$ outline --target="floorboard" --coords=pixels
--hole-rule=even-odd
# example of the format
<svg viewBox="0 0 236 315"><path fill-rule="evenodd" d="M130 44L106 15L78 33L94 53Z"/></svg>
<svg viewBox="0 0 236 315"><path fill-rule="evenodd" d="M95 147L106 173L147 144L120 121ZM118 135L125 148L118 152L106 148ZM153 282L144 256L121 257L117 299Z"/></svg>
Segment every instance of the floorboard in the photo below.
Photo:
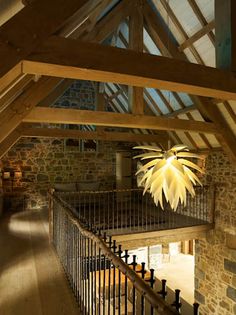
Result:
<svg viewBox="0 0 236 315"><path fill-rule="evenodd" d="M17 213L0 220L0 315L79 315L78 307L70 289L62 268L53 249L48 242L48 227L46 215L38 211L28 211Z"/></svg>

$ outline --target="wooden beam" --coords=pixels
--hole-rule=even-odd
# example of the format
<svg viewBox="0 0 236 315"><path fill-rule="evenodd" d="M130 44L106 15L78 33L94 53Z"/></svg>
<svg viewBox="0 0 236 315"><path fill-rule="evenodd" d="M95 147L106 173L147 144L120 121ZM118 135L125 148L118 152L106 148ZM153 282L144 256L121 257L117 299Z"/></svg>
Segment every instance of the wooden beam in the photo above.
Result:
<svg viewBox="0 0 236 315"><path fill-rule="evenodd" d="M118 243L122 244L126 248L137 248L137 242L143 246L153 245L166 241L167 237L174 242L189 239L201 239L201 238L205 239L208 231L214 228L213 224L194 226L191 227L177 228L166 230L152 231L137 233L128 234L116 235L116 239ZM147 243L144 243L145 239Z"/></svg>
<svg viewBox="0 0 236 315"><path fill-rule="evenodd" d="M90 21L90 16L92 16L95 12L95 14L99 11L100 13L100 10L104 9L104 3L106 7L107 6L108 0L90 0L92 1L87 1L86 3L81 10L77 11L67 22L63 27L63 28L58 31L59 35L63 37L71 37L75 38L77 30L85 21Z"/></svg>
<svg viewBox="0 0 236 315"><path fill-rule="evenodd" d="M129 49L139 52L143 52L143 9L142 11L143 5L142 0L137 0L133 9L132 13L129 17ZM128 94L129 98L130 110L133 114L143 114L144 112L144 92L143 88L137 87L131 87L130 85Z"/></svg>
<svg viewBox="0 0 236 315"><path fill-rule="evenodd" d="M41 46L23 62L22 68L24 73L44 75L76 79L90 80L102 82L111 82L143 87L150 87L218 98L236 100L236 79L233 73L195 64L180 60L146 54L118 48L105 46L93 43L84 43L74 40L56 37L52 37ZM194 76L186 76L185 73L194 73Z"/></svg>
<svg viewBox="0 0 236 315"><path fill-rule="evenodd" d="M108 126L130 128L135 128L157 130L190 130L198 132L211 133L217 133L219 132L212 123L208 123L196 121L192 121L177 119L165 118L149 116L139 115L104 112L85 110L66 109L56 108L35 107L23 120L24 122L35 123L43 123L74 124L78 124L104 126Z"/></svg>
<svg viewBox="0 0 236 315"><path fill-rule="evenodd" d="M96 103L96 110L99 111L104 111L106 110L105 105L104 88L104 84L102 87L100 82L99 84L98 82L97 87L97 91L96 96L97 94ZM105 130L104 129L104 128L100 126L96 126L96 131L100 132Z"/></svg>
<svg viewBox="0 0 236 315"><path fill-rule="evenodd" d="M133 0L123 0L119 3L118 3L116 7L108 14L96 24L94 29L90 32L81 37L81 40L85 41L94 42L101 42L107 37L114 32L114 31L117 27L130 13L133 7Z"/></svg>
<svg viewBox="0 0 236 315"><path fill-rule="evenodd" d="M195 105L196 104L192 105L176 110L170 113L164 115L164 117L168 118L173 117L177 117L177 116L185 114L195 110L197 110L197 106Z"/></svg>
<svg viewBox="0 0 236 315"><path fill-rule="evenodd" d="M11 132L0 144L0 159L7 153L14 144L18 141L21 136L21 133L17 128Z"/></svg>
<svg viewBox="0 0 236 315"><path fill-rule="evenodd" d="M95 131L84 131L67 129L51 128L40 128L26 127L26 125L22 133L22 137L29 137L64 138L87 139L95 140L112 141L136 142L146 142L150 143L153 142L157 143L167 139L167 138L159 135L145 134L136 134L129 132L108 132L103 130Z"/></svg>
<svg viewBox="0 0 236 315"><path fill-rule="evenodd" d="M69 18L75 13L82 8L84 4L88 4L86 0L70 0L68 3L63 0L52 0L49 2L46 0L42 0L38 1L35 1L31 4L25 7L4 24L0 28L1 37L0 44L0 78L14 67L40 44L40 42L58 30L65 22ZM93 0L88 1L93 3Z"/></svg>
<svg viewBox="0 0 236 315"><path fill-rule="evenodd" d="M235 0L215 0L215 11L216 33L216 67L222 69L226 69L236 71L236 42L235 38L236 20L236 4Z"/></svg>
<svg viewBox="0 0 236 315"><path fill-rule="evenodd" d="M201 23L202 27L206 26L208 24L206 19L205 18L196 1L197 0L188 0L189 4L191 7L196 16L200 23ZM211 31L207 33L207 34L214 47L215 41L215 36L213 32Z"/></svg>
<svg viewBox="0 0 236 315"><path fill-rule="evenodd" d="M0 142L4 140L21 122L24 117L29 113L31 109L35 106L48 95L51 90L56 84L60 83L61 79L57 78L52 79L44 77L40 79L36 84L32 82L29 88L25 91L2 112L0 116L1 133L0 134Z"/></svg>
<svg viewBox="0 0 236 315"><path fill-rule="evenodd" d="M221 135L216 135L217 139L233 163L236 163L236 140L234 135L232 131L225 121L222 115L219 110L208 98L202 97L201 98L194 96L190 96L190 97L204 118L214 122L218 129L221 133ZM152 9L150 5L146 3L144 6L144 14L145 20L147 23L149 18L149 25L151 29L150 34L157 46L161 42L162 47L165 47L162 52L164 53L167 51L168 55L183 60L187 61L187 58L184 53L179 51L177 46L175 42L169 38L169 34L166 28L164 27L162 22L156 14ZM156 40L156 36L158 36L158 40ZM149 26L148 29L149 32Z"/></svg>
<svg viewBox="0 0 236 315"><path fill-rule="evenodd" d="M190 37L179 46L179 50L182 51L189 47L190 46L198 40L210 32L215 28L215 22L214 20L205 25L198 31L193 35Z"/></svg>
<svg viewBox="0 0 236 315"><path fill-rule="evenodd" d="M0 112L6 108L14 99L20 95L25 88L31 81L33 77L32 75L26 75L10 89L3 94L0 98Z"/></svg>
<svg viewBox="0 0 236 315"><path fill-rule="evenodd" d="M185 39L186 40L189 38L188 35L181 24L176 16L173 11L170 5L169 1L165 0L160 0L160 2L166 11L167 14L171 22L173 23L177 30ZM192 54L194 57L197 63L204 65L204 62L200 55L194 46L190 46L189 49ZM163 25L162 26L163 28ZM167 28L167 25L166 26Z"/></svg>
<svg viewBox="0 0 236 315"><path fill-rule="evenodd" d="M208 99L200 97L194 99L194 102L202 113L204 114L205 113L208 117L212 117L212 119L216 127L219 131L215 136L218 141L221 145L224 150L231 159L232 163L236 163L236 140L235 136L228 126L227 127L227 122L218 109L214 104L212 104L210 99Z"/></svg>
<svg viewBox="0 0 236 315"><path fill-rule="evenodd" d="M4 112L1 117L0 122L4 128L5 131L0 133L0 141L4 139L14 128L18 126L24 116L24 114L22 116L18 114L17 117L13 117L13 114L22 113L21 106L23 107L23 114L25 112L25 108L23 105L22 100L23 94L21 98L15 100L11 107L16 108L16 110L9 109ZM57 90L57 86L61 80L56 78L45 78L40 80L45 80L43 85L41 81L34 83L34 87L31 92L31 90L27 90L27 97L31 97L34 98L34 90L38 87L42 94L40 98L38 98L38 102L40 102L50 94L51 90ZM19 80L20 76L22 76L21 63L20 63L8 73L1 79L0 77L0 90L2 86L6 89L8 89L9 84L15 79ZM108 33L104 32L103 31L104 40ZM65 81L63 85L67 89L67 84ZM45 106L49 104L43 102L42 104ZM34 102L33 107L39 104ZM60 93L63 93L63 90L60 90ZM70 80L67 80L69 85ZM53 97L55 96L54 92L52 96ZM4 121L4 117L7 119ZM4 94L6 91L4 89ZM30 110L31 106L28 110Z"/></svg>
<svg viewBox="0 0 236 315"><path fill-rule="evenodd" d="M6 93L16 84L20 81L23 77L24 76L22 72L21 63L19 63L4 75L1 77L0 78L0 95L4 95Z"/></svg>
<svg viewBox="0 0 236 315"><path fill-rule="evenodd" d="M74 81L69 79L65 79L67 80L62 80L62 82L61 82L52 90L50 94L46 96L43 100L39 102L38 106L42 106L42 107L46 106L50 106L61 96L62 96L65 91L72 85Z"/></svg>
<svg viewBox="0 0 236 315"><path fill-rule="evenodd" d="M95 25L96 24L99 17L104 11L106 7L110 4L110 0L102 0L102 1L96 8L92 10L91 14L89 14L87 19L85 19L83 23L79 25L78 26L78 27L74 29L72 33L71 32L69 38L77 39L81 37L82 35L84 36L93 30Z"/></svg>

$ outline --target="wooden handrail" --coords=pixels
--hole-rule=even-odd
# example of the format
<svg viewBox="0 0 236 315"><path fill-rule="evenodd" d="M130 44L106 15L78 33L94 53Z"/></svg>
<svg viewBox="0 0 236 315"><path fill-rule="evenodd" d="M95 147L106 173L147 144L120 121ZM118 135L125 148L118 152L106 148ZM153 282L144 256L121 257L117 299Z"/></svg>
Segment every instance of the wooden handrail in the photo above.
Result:
<svg viewBox="0 0 236 315"><path fill-rule="evenodd" d="M156 294L152 288L131 269L120 257L116 256L103 240L101 236L97 235L83 226L79 221L77 217L73 213L71 207L58 196L51 191L49 191L49 195L52 200L60 205L63 209L73 224L77 227L81 234L96 243L103 253L115 267L119 269L133 284L135 288L139 291L141 295L145 296L145 298L152 306L157 311L159 315L167 315L180 314L175 310L164 300L157 294Z"/></svg>

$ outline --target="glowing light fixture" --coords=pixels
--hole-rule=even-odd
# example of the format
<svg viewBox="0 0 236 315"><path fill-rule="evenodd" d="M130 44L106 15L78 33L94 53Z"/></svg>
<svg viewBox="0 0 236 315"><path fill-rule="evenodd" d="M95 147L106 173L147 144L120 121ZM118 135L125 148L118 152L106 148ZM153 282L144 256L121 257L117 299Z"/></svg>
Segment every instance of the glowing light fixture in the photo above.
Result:
<svg viewBox="0 0 236 315"><path fill-rule="evenodd" d="M141 160L152 160L141 166L135 175L143 174L142 178L139 182L139 186L144 186L144 194L148 191L150 192L157 206L159 202L163 210L163 194L167 202L169 202L170 206L175 211L179 203L186 205L186 196L187 190L193 198L195 196L194 185L198 184L202 185L202 184L198 177L191 169L204 173L202 169L194 163L184 158L193 158L202 159L202 157L195 153L191 153L186 145L180 144L174 146L166 151L157 146L137 146L133 149L141 149L151 151L149 152L135 156L134 158L141 158Z"/></svg>

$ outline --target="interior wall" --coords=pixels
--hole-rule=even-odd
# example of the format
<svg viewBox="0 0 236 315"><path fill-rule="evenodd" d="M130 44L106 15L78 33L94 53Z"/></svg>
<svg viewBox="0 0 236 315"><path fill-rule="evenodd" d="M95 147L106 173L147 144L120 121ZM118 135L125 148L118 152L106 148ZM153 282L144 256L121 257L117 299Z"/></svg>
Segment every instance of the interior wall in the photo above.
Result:
<svg viewBox="0 0 236 315"><path fill-rule="evenodd" d="M196 241L195 272L195 297L198 302L201 303L200 312L201 315L212 315L218 314L229 315L236 314L236 251L227 247L226 242L226 232L236 234L236 167L230 163L224 152L215 152L210 154L206 161L206 177L207 183L216 183L215 204L215 230L208 233L206 240L200 240Z"/></svg>
<svg viewBox="0 0 236 315"><path fill-rule="evenodd" d="M130 144L126 143L112 142L99 142L97 152L81 152L80 147L67 147L64 139L27 138L23 138L15 145L11 149L2 159L2 167L3 171L10 171L12 175L14 171L22 171L22 178L18 180L3 180L3 190L11 195L11 192L25 194L26 200L25 205L25 209L41 209L47 206L47 191L57 183L81 183L85 182L94 183L99 183L99 189L114 189L116 186L116 152L121 149L129 149Z"/></svg>

